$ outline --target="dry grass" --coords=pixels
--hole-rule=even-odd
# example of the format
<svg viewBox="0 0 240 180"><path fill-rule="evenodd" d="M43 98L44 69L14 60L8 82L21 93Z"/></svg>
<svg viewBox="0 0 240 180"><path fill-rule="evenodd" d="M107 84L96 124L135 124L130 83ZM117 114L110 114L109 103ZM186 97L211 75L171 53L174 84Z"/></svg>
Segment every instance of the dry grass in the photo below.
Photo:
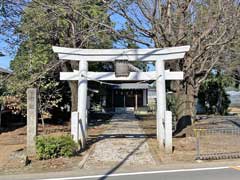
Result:
<svg viewBox="0 0 240 180"><path fill-rule="evenodd" d="M151 154L152 152L153 157L159 161L159 164L166 163L171 163L179 161L184 162L182 161L187 161L191 162L195 160L195 156L196 152L195 153L196 142L194 137L184 137L186 136L179 137L175 137L173 138L173 142L174 150L172 155L165 155L160 151L156 137L157 136L153 136L155 137L148 138L148 143L150 148ZM148 135L156 135L156 120L152 118L148 119L143 118L145 119L144 120L140 120L139 123L142 128L143 128L144 132Z"/></svg>
<svg viewBox="0 0 240 180"><path fill-rule="evenodd" d="M28 172L45 172L54 171L69 170L78 167L78 165L83 158L83 155L87 153L89 149L82 154L69 158L61 158L46 160L38 160L33 157L30 158L31 162L29 166L24 166L22 162L14 157L20 153L24 153L26 148L26 126L10 131L0 133L0 174L8 174ZM57 136L70 133L70 122L63 125L54 125L46 124L44 131L41 124L38 125L38 134L42 135L43 134L48 134L53 136ZM104 124L99 126L94 127L90 127L88 132L89 136L100 134L106 127ZM89 147L93 144L89 141Z"/></svg>

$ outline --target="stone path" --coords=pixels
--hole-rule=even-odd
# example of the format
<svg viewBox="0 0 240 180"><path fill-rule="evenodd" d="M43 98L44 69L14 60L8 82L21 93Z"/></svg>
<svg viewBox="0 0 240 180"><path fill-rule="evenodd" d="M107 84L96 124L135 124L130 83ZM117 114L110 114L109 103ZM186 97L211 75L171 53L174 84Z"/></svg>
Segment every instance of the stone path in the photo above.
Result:
<svg viewBox="0 0 240 180"><path fill-rule="evenodd" d="M124 114L118 114L114 115L110 122L109 127L104 133L99 136L98 142L96 142L95 147L85 164L83 168L92 169L93 167L98 168L109 168L109 167L113 168L117 168L120 166L128 167L129 166L133 167L148 166L155 166L156 162L150 152L148 144L147 144L144 132L138 125L138 121L133 114L129 113Z"/></svg>

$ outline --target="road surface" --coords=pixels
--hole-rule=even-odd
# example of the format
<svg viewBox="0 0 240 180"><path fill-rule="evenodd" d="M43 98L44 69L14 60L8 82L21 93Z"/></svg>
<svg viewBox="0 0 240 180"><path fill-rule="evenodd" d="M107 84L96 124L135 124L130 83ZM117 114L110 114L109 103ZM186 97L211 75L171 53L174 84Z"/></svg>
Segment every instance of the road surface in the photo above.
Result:
<svg viewBox="0 0 240 180"><path fill-rule="evenodd" d="M19 180L17 179L26 180L34 179L41 180L80 180L84 179L89 180L106 180L104 179L113 180L155 180L189 180L187 179L194 180L240 180L240 166L234 166L230 167L226 166L227 167L214 167L206 168L180 169L170 170L148 171L136 172L124 173L120 173L105 175L107 174L93 175L78 175L80 176L75 175L71 176L71 174L65 175L64 174L60 175L55 174L55 176L48 177L48 174L42 175L42 178L38 175L33 174L25 176L26 175L8 176L0 176L0 180Z"/></svg>

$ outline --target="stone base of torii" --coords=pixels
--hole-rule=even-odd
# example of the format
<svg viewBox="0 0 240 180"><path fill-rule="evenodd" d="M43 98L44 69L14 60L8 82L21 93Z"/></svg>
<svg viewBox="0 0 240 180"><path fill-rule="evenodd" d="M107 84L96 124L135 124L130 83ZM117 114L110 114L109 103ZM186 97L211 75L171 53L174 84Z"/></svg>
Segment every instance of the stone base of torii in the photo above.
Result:
<svg viewBox="0 0 240 180"><path fill-rule="evenodd" d="M160 48L146 49L80 49L57 47L53 47L54 52L58 54L60 60L72 60L79 61L79 71L69 72L60 72L60 80L78 80L78 112L72 112L71 123L71 133L74 139L83 149L86 147L87 131L87 89L88 79L100 81L131 81L156 80L157 104L157 112L156 116L157 122L157 139L159 143L159 147L167 153L172 153L172 113L166 110L166 95L165 80L183 80L183 72L171 72L165 69L165 60L172 60L184 58L185 54L190 48L190 46L181 46L179 47L175 47L159 49ZM113 72L88 72L88 62L94 62L98 61L105 62L113 62L116 60L124 60L122 59L130 61L155 61L156 72L131 72L128 77L115 77Z"/></svg>

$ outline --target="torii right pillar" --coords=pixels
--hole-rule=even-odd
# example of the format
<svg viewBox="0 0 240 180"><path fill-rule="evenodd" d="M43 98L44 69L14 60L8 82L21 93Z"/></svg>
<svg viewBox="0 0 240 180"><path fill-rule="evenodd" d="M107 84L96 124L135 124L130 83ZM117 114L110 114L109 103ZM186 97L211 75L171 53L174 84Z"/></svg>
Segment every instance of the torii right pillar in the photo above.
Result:
<svg viewBox="0 0 240 180"><path fill-rule="evenodd" d="M78 136L80 140L81 144L81 148L84 149L86 148L87 130L87 84L88 82L86 76L87 76L88 68L88 62L83 60L79 62L79 69L80 75L78 83L78 102L79 124L79 134Z"/></svg>
<svg viewBox="0 0 240 180"><path fill-rule="evenodd" d="M166 111L166 94L165 75L165 65L164 60L160 59L158 60L157 60L155 65L156 69L157 77L156 84L157 104L157 111L156 115L157 123L157 141L158 139L160 149L165 151L165 153L172 153L172 114L170 111Z"/></svg>

